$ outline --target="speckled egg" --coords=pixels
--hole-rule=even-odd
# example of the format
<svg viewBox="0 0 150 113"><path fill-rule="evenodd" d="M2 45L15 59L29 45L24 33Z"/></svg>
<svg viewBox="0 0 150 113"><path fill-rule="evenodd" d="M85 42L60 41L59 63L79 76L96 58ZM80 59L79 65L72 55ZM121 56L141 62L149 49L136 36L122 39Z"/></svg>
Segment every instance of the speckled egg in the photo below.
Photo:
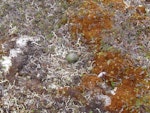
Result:
<svg viewBox="0 0 150 113"><path fill-rule="evenodd" d="M76 53L72 53L74 52L70 53L66 55L66 59L68 62L69 63L74 63L78 61L79 59L79 55Z"/></svg>

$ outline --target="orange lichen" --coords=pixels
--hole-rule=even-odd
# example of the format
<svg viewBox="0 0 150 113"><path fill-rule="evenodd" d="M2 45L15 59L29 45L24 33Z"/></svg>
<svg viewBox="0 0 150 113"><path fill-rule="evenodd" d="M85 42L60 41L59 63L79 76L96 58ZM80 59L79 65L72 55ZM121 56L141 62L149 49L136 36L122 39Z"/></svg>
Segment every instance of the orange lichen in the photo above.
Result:
<svg viewBox="0 0 150 113"><path fill-rule="evenodd" d="M129 108L135 104L136 96L139 92L136 91L136 85L141 82L141 81L144 77L147 74L139 67L134 67L131 61L124 56L123 57L120 53L103 52L99 53L98 53L95 59L95 66L93 70L93 73L99 74L100 72L104 71L107 73L105 79L106 80L107 80L108 85L111 85L111 82L120 82L121 79L121 82L118 86L117 84L117 89L116 94L111 96L112 102L112 104L111 105L107 107L111 112L115 112L117 110L121 110L123 106L127 107L128 108L124 108L123 112L126 113L130 112L129 111Z"/></svg>
<svg viewBox="0 0 150 113"><path fill-rule="evenodd" d="M135 103L136 95L140 92L137 92L135 91L136 85L137 84L143 79L146 74L145 70L144 72L140 67L134 67L130 59L125 56L123 56L119 53L105 52L101 52L97 54L95 58L95 66L92 72L98 74L103 71L107 73L105 79L106 80L108 85L111 85L111 82L119 82L119 85L117 85L117 90L115 95L111 96L112 102L113 103L109 106L107 108L111 111L121 110L123 105L129 108L131 108L128 106L133 106ZM126 113L128 112L128 109L126 109L122 110ZM121 79L121 83L120 81Z"/></svg>
<svg viewBox="0 0 150 113"><path fill-rule="evenodd" d="M83 1L78 9L78 12L72 15L70 21L71 25L72 23L71 29L71 33L76 35L77 37L77 34L82 34L84 38L85 40L86 38L86 42L94 44L96 43L97 45L98 43L100 44L101 37L100 34L102 30L103 29L107 29L111 28L112 23L111 20L111 16L112 16L109 12L105 11L102 10L97 3L90 0L85 0L87 1Z"/></svg>
<svg viewBox="0 0 150 113"><path fill-rule="evenodd" d="M128 113L130 109L129 110L129 106L132 106L135 101L136 96L136 92L134 91L134 87L136 87L132 85L130 80L126 79L123 80L121 85L117 87L117 90L115 95L111 97L112 101L111 105L109 106L108 107L108 108L111 112L119 110L117 111L120 111L123 107L123 112L126 113Z"/></svg>
<svg viewBox="0 0 150 113"><path fill-rule="evenodd" d="M84 75L81 80L82 80L81 86L85 87L89 89L92 89L98 86L96 85L102 80L96 76L90 75L86 76L88 75Z"/></svg>
<svg viewBox="0 0 150 113"><path fill-rule="evenodd" d="M124 10L125 9L125 5L123 1L124 0L102 0L103 3L111 8L118 9L116 10L120 9L118 10Z"/></svg>
<svg viewBox="0 0 150 113"><path fill-rule="evenodd" d="M101 71L104 71L108 73L108 72L112 72L112 75L113 76L115 76L119 74L118 72L122 71L121 70L120 68L123 68L122 64L124 64L124 67L127 61L125 61L125 60L117 51L116 53L112 52L99 52L95 57L95 62L96 60L95 64L95 68L93 69L93 73L99 74ZM111 71L115 71L113 72Z"/></svg>
<svg viewBox="0 0 150 113"><path fill-rule="evenodd" d="M98 53L97 53L94 60L95 60L95 68L91 71L94 73L98 74L103 71L104 71L114 77L117 78L124 72L125 73L126 71L129 75L129 71L130 73L134 73L135 69L133 65L133 62L126 56L121 55L119 52L100 52ZM135 70L137 71L135 72L140 73L141 70L139 68Z"/></svg>

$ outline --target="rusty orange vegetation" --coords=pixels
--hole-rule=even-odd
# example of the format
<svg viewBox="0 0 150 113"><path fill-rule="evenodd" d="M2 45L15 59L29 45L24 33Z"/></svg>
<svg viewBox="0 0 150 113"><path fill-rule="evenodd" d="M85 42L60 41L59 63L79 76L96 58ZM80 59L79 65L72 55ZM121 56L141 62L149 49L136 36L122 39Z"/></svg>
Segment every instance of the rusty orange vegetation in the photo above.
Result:
<svg viewBox="0 0 150 113"><path fill-rule="evenodd" d="M101 0L102 2L103 3L107 6L111 7L113 10L113 8L117 10L124 10L125 6L125 3L124 5L123 0Z"/></svg>
<svg viewBox="0 0 150 113"><path fill-rule="evenodd" d="M114 52L110 51L106 52L100 51L100 42L102 38L100 34L102 30L107 29L111 29L113 24L111 20L112 17L113 19L113 12L108 12L95 2L91 0L84 0L80 5L78 8L78 11L71 14L70 22L72 26L71 27L71 33L73 34L74 38L78 38L76 34L81 34L83 35L83 39L82 41L88 45L89 45L90 49L91 50L97 49L95 55L94 62L95 60L95 65L91 73L97 75L101 72L106 72L106 76L105 77L106 83L110 86L112 86L111 82L115 83L119 83L114 86L118 88L115 95L108 95L110 96L112 101L111 105L105 108L111 112L117 112L122 109L122 113L129 113L131 108L133 107L137 98L136 96L140 93L138 89L137 84L141 82L146 75L146 71L142 70L142 68L133 66L133 63L127 55L123 55L118 52ZM79 85L78 86L66 88L59 90L60 93L65 95L66 96L70 96L80 101L84 104L88 103L86 99L82 94L87 91L92 91L94 96L94 93L104 93L105 95L105 91L100 88L98 84L102 82L102 79L97 77L97 76L85 74L81 79L81 81ZM107 6L113 4L113 8L117 9L119 8L123 10L125 6L125 5L122 0L100 0ZM137 13L140 13L144 11L143 8L137 8ZM133 112L135 113L138 111L134 110Z"/></svg>
<svg viewBox="0 0 150 113"><path fill-rule="evenodd" d="M78 34L82 34L84 37L85 43L90 44L94 44L96 45L100 43L101 38L100 34L102 29L108 29L112 27L111 24L112 26L111 18L112 14L106 11L103 11L99 6L99 5L92 1L83 1L83 3L78 7L79 11L71 15L70 23L72 23L71 30L72 34L74 34L76 38L77 33Z"/></svg>
<svg viewBox="0 0 150 113"><path fill-rule="evenodd" d="M123 56L119 53L106 52L104 53L102 52L101 54L97 54L95 58L95 68L93 69L93 73L99 74L100 72L104 71L107 73L105 79L107 80L107 84L111 86L111 82L115 82L116 83L120 81L121 79L121 83L117 85L117 89L116 94L111 96L112 102L112 104L111 105L107 107L110 111L114 111L118 109L118 110L122 108L122 106L127 105L126 107L129 108L134 105L136 97L136 96L139 92L138 93L135 89L137 84L140 83L146 74L145 70L144 72L140 67L134 67L134 66L131 61L124 56ZM124 112L127 113L129 112L128 109L124 109Z"/></svg>

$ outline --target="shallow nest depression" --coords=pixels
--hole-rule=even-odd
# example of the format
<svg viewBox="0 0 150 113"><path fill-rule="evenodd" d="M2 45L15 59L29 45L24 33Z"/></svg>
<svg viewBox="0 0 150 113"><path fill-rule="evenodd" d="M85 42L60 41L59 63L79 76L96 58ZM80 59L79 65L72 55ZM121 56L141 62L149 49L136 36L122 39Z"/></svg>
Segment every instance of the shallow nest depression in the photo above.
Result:
<svg viewBox="0 0 150 113"><path fill-rule="evenodd" d="M124 7L121 5L116 5L116 3L123 3L122 0L109 0L113 2L111 3L107 0L84 0L84 2L79 0L68 0L64 1L60 0L45 0L41 1L35 0L17 0L2 0L0 7L1 8L0 15L3 18L0 18L0 33L1 37L0 44L1 44L0 51L0 111L6 113L78 113L82 112L89 113L107 113L111 112L118 113L131 111L132 112L136 111L145 112L150 111L149 107L150 103L146 100L150 99L149 84L150 79L149 74L144 78L136 77L137 72L141 75L145 74L145 72L133 67L128 69L126 73L122 73L128 75L114 81L117 72L114 69L122 70L121 62L126 64L126 62L120 54L131 56L132 62L136 66L140 66L147 71L146 69L149 65L149 37L148 16L140 23L137 18L133 16L133 20L130 14L134 14L136 11L141 15L138 17L143 17L141 13L141 8L130 10L130 6L131 4L131 9L141 4L148 8L143 0L138 0L135 2L132 0L124 0L124 2L129 9L126 13L117 9ZM97 24L96 17L100 20L108 22L107 17L111 16L115 14L114 19L110 20L114 22L113 29L102 31L100 38L103 37L103 40L97 40L93 43L91 38L99 37L98 31L103 28L111 28L108 26L101 26L101 23ZM66 55L71 52L77 53L79 56L79 60L75 63L69 64L66 59ZM135 96L134 91L131 90L141 91L137 96L134 106L127 97L131 98L131 101ZM71 24L77 25L76 24L80 23L80 28L75 28L75 34L73 34L74 31L70 32ZM92 23L97 25L95 28L91 25L90 31L87 27ZM90 8L93 9L88 13L83 10ZM109 109L104 109L111 104L113 104ZM83 14L85 16L85 20L82 24ZM114 53L116 52L116 48L119 49L120 53ZM133 80L137 80L138 84L134 84ZM110 101L111 99L115 100L116 104ZM130 78L128 74L135 74ZM107 76L107 73L109 73L114 76ZM89 22L86 16L92 20ZM133 29L134 25L138 28L133 30ZM123 88L127 89L125 94ZM108 63L113 65L108 67ZM104 15L104 19L100 17ZM101 29L97 30L97 26ZM87 37L87 41L83 39ZM104 72L112 70L112 72ZM115 97L116 94L120 98ZM115 65L116 62L120 62L119 63ZM129 20L130 16L132 21ZM108 15L110 10L110 15ZM92 19L96 21L93 22ZM142 79L140 83L138 82Z"/></svg>

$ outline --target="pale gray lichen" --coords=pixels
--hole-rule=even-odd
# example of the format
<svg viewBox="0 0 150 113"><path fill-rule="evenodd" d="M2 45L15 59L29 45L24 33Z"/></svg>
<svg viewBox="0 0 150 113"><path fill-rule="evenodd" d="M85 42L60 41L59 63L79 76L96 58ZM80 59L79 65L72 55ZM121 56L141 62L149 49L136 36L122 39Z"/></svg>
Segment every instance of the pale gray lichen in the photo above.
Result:
<svg viewBox="0 0 150 113"><path fill-rule="evenodd" d="M6 56L2 56L2 59L0 61L1 67L2 65L2 70L5 74L9 73L9 70L12 65L11 57Z"/></svg>

